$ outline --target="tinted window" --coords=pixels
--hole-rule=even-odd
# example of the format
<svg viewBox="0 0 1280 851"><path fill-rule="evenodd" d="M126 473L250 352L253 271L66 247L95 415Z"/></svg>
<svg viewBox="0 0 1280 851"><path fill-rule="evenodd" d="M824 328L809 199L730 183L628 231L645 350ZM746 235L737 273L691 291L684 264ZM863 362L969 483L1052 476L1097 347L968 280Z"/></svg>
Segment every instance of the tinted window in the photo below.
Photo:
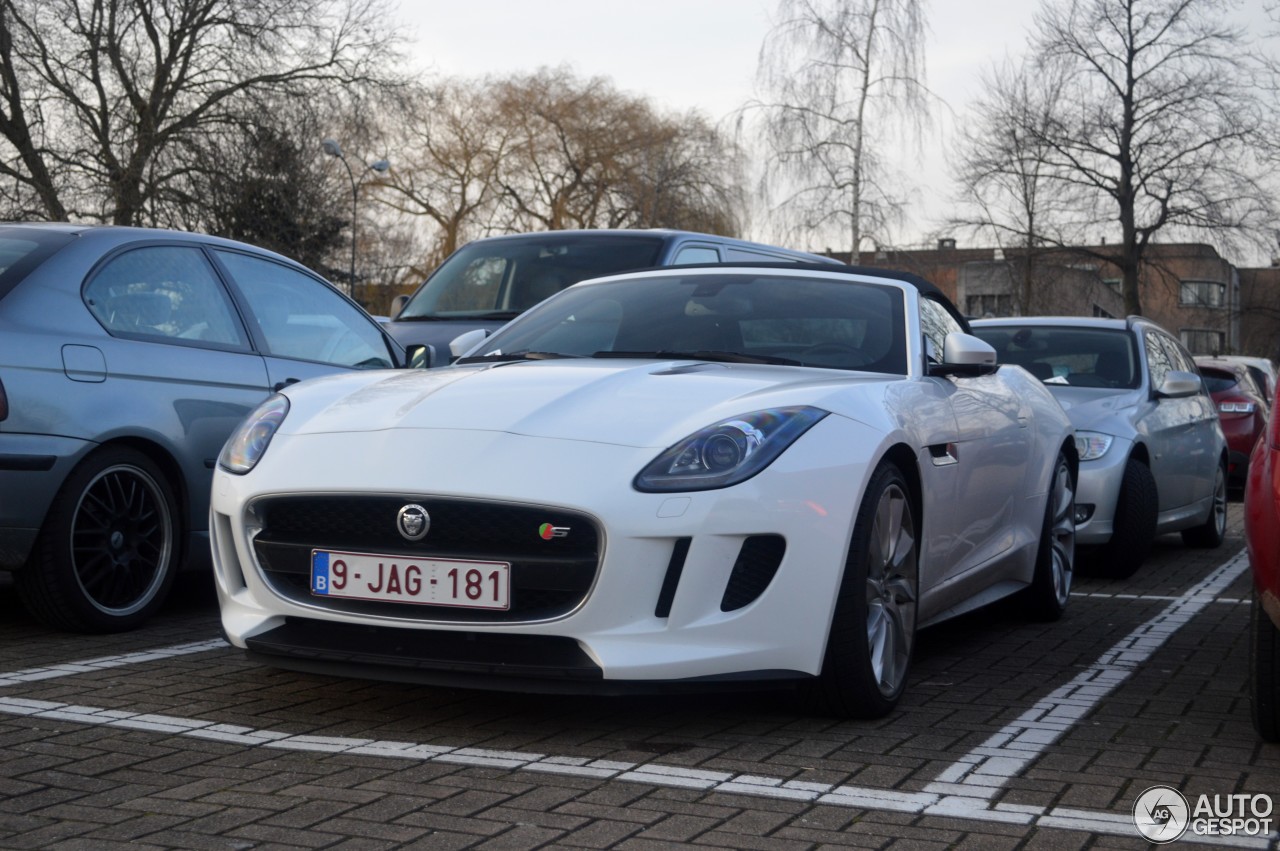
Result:
<svg viewBox="0 0 1280 851"><path fill-rule="evenodd" d="M396 317L398 321L435 317L450 318L509 318L573 284L588 278L654 266L663 246L662 238L593 234L551 234L543 238L502 239L472 243L455 252L430 278Z"/></svg>
<svg viewBox="0 0 1280 851"><path fill-rule="evenodd" d="M1235 376L1231 373L1205 368L1201 368L1202 379L1207 390L1211 393L1217 393L1229 390L1236 386L1238 382Z"/></svg>
<svg viewBox="0 0 1280 851"><path fill-rule="evenodd" d="M1125 330L1052 326L1002 326L996 327L976 327L973 333L996 348L998 362L1022 366L1045 383L1087 387L1116 388L1135 388L1139 386L1141 374L1132 335Z"/></svg>
<svg viewBox="0 0 1280 851"><path fill-rule="evenodd" d="M796 258L782 254L776 254L733 246L728 246L726 250L729 262L768 262L772 263L785 262L798 262Z"/></svg>
<svg viewBox="0 0 1280 851"><path fill-rule="evenodd" d="M270 355L357 368L377 368L394 366L386 342L379 330L367 315L319 280L280 263L235 252L218 251L219 256L248 302Z"/></svg>
<svg viewBox="0 0 1280 851"><path fill-rule="evenodd" d="M672 264L675 265L696 264L703 263L720 263L720 254L715 248L704 246L689 246L680 249Z"/></svg>
<svg viewBox="0 0 1280 851"><path fill-rule="evenodd" d="M91 311L112 335L147 337L231 347L247 347L243 329L226 293L203 252L200 248L181 246L145 246L114 256L93 277L84 290L84 296Z"/></svg>
<svg viewBox="0 0 1280 851"><path fill-rule="evenodd" d="M476 357L490 353L549 352L587 357L597 353L631 352L643 357L673 353L718 352L761 358L782 358L807 365L906 374L903 292L895 287L840 280L791 278L744 274L674 276L625 280L573 289L533 310L492 337Z"/></svg>

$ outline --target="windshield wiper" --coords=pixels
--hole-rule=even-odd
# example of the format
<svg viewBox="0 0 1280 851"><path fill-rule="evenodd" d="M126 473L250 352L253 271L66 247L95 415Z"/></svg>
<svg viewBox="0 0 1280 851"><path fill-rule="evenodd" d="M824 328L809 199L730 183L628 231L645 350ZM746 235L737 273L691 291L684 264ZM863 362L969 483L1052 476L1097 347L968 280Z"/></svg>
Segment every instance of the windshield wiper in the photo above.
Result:
<svg viewBox="0 0 1280 851"><path fill-rule="evenodd" d="M682 351L668 350L658 350L654 351L598 351L593 354L593 358L677 359L698 360L714 362L753 364L767 364L801 366L802 362L788 358L774 356L749 354L738 352L715 350Z"/></svg>
<svg viewBox="0 0 1280 851"><path fill-rule="evenodd" d="M534 360L545 360L583 357L580 355L541 351L496 352L461 358L457 361L458 364L477 363L491 363L507 361Z"/></svg>

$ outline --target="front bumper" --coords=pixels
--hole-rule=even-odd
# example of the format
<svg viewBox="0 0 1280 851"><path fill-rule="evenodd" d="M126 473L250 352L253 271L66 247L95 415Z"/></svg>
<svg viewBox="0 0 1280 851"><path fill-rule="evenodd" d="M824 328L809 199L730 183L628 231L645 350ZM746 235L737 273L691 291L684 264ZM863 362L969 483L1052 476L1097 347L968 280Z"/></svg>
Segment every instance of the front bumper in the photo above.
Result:
<svg viewBox="0 0 1280 851"><path fill-rule="evenodd" d="M867 426L833 415L814 426L766 470L735 487L694 493L648 494L631 489L630 480L658 450L483 432L401 430L369 435L278 435L260 466L246 476L215 473L211 527L216 578L224 630L232 643L282 667L308 667L379 678L440 682L441 678L501 676L587 684L638 681L652 684L709 679L773 680L818 674L857 504L870 472L866 461L832 462L848 456L848 446L866 446L865 459L878 457L882 436ZM584 597L566 613L520 621L459 620L454 611L335 611L303 597L278 593L267 579L252 546L257 521L247 509L255 500L269 496L336 493L451 499L565 510L593 518L600 534L598 568ZM775 573L726 612L726 594L748 539L779 535L786 543ZM468 634L477 647L539 646L560 648L532 656L551 661L540 667L505 663L518 656L508 649L472 658L455 652ZM404 665L387 660L396 654L413 661ZM325 623L340 629L322 638Z"/></svg>
<svg viewBox="0 0 1280 851"><path fill-rule="evenodd" d="M1117 437L1110 448L1102 457L1080 463L1078 478L1076 500L1077 505L1092 505L1092 512L1088 519L1076 525L1076 543L1083 545L1099 545L1108 542L1113 534L1115 513L1125 469L1133 443Z"/></svg>

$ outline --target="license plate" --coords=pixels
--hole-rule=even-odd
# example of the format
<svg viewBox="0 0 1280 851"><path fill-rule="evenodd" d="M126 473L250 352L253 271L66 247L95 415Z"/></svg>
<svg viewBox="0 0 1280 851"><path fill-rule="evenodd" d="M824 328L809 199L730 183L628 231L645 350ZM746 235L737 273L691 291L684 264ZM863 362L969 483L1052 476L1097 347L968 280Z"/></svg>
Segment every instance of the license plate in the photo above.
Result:
<svg viewBox="0 0 1280 851"><path fill-rule="evenodd" d="M419 559L363 553L312 550L311 593L317 596L430 605L505 610L509 608L509 563L468 561L445 559Z"/></svg>

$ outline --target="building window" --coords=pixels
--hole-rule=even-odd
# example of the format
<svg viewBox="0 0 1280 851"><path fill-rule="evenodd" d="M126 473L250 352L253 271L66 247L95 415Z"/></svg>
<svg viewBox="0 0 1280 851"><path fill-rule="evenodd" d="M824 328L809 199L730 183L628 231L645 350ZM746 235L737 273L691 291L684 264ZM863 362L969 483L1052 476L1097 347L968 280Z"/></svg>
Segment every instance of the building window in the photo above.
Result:
<svg viewBox="0 0 1280 851"><path fill-rule="evenodd" d="M969 294L966 300L966 314L973 317L1000 317L1012 315L1012 297L1008 294Z"/></svg>
<svg viewBox="0 0 1280 851"><path fill-rule="evenodd" d="M1219 331L1204 329L1189 329L1183 328L1180 332L1181 343L1194 355L1218 355L1224 351L1224 333Z"/></svg>
<svg viewBox="0 0 1280 851"><path fill-rule="evenodd" d="M1092 306L1092 316L1102 318L1115 318L1114 315L1099 305L1095 303Z"/></svg>
<svg viewBox="0 0 1280 851"><path fill-rule="evenodd" d="M1207 281L1182 281L1180 287L1180 305L1188 307L1198 307L1221 308L1226 306L1226 284Z"/></svg>

